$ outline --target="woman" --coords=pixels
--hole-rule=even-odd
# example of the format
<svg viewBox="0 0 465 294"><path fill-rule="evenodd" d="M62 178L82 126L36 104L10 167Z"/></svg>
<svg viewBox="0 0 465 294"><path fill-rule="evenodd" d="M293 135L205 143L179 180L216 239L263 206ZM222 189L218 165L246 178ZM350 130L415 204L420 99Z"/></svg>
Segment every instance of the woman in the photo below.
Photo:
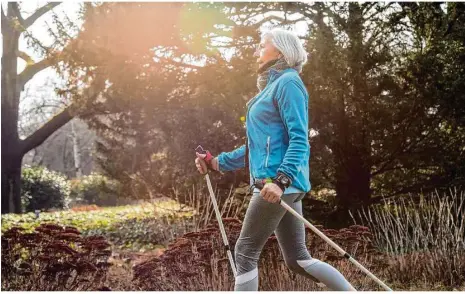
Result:
<svg viewBox="0 0 465 294"><path fill-rule="evenodd" d="M205 174L208 168L219 171L230 171L245 167L246 159L250 168L251 186L257 180L262 181L268 179L262 190L255 189L247 210L240 235L235 247L235 259L237 270L235 290L258 291L258 273L257 262L262 249L270 235L275 232L287 266L294 272L323 283L332 290L355 290L339 271L328 264L311 257L306 248L304 224L277 203L281 199L302 215L302 199L311 187L309 179L309 165L310 147L308 141L308 94L299 74L307 60L306 53L298 37L289 31L278 29L273 29L263 35L257 51L259 67L257 85L260 92L247 103L247 111L246 124L248 143L230 152L224 152L212 159L206 160L205 155L197 153L196 166L200 173Z"/></svg>

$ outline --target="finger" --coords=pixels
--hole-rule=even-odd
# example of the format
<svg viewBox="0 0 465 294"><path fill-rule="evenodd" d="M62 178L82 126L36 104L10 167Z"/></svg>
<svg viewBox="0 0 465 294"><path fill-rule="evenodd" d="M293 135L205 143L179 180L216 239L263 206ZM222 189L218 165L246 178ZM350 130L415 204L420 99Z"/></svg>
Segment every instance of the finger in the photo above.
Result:
<svg viewBox="0 0 465 294"><path fill-rule="evenodd" d="M205 154L201 154L197 152L196 153L197 159L196 159L198 163L201 167L202 171L202 173L206 173L207 169L208 171L206 163L204 160L204 159L206 155Z"/></svg>
<svg viewBox="0 0 465 294"><path fill-rule="evenodd" d="M269 197L269 201L272 203L276 202L275 201L276 195L274 193L270 193Z"/></svg>
<svg viewBox="0 0 465 294"><path fill-rule="evenodd" d="M278 202L280 198L280 191L278 191L274 190L273 193L273 199L274 203Z"/></svg>
<svg viewBox="0 0 465 294"><path fill-rule="evenodd" d="M261 190L261 196L264 198L266 198L267 190L268 189L264 188Z"/></svg>
<svg viewBox="0 0 465 294"><path fill-rule="evenodd" d="M262 197L265 201L269 201L268 200L266 193L264 193Z"/></svg>
<svg viewBox="0 0 465 294"><path fill-rule="evenodd" d="M206 155L207 154L201 154L197 152L196 151L196 155L199 159L203 159L201 160L205 159Z"/></svg>
<svg viewBox="0 0 465 294"><path fill-rule="evenodd" d="M273 195L272 194L270 191L268 191L265 196L265 199L269 202L273 201L272 200Z"/></svg>
<svg viewBox="0 0 465 294"><path fill-rule="evenodd" d="M275 203L279 202L280 197L277 195L276 196L274 200L274 204Z"/></svg>
<svg viewBox="0 0 465 294"><path fill-rule="evenodd" d="M263 187L260 191L260 196L264 198L265 198L266 190L265 186L264 189Z"/></svg>
<svg viewBox="0 0 465 294"><path fill-rule="evenodd" d="M202 165L198 162L197 161L196 166L197 170L201 173L205 173L205 171Z"/></svg>
<svg viewBox="0 0 465 294"><path fill-rule="evenodd" d="M267 200L266 192L261 192L261 195L264 200Z"/></svg>
<svg viewBox="0 0 465 294"><path fill-rule="evenodd" d="M197 169L201 169L202 166L201 159L197 158L195 160L195 165Z"/></svg>
<svg viewBox="0 0 465 294"><path fill-rule="evenodd" d="M276 201L276 197L275 196L271 196L270 198L270 202L273 203L277 202Z"/></svg>

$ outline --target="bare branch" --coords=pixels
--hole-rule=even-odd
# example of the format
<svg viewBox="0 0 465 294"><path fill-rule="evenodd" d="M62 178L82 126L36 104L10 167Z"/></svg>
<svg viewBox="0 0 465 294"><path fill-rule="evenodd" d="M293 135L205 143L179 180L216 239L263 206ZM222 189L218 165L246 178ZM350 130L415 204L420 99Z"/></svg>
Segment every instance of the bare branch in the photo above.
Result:
<svg viewBox="0 0 465 294"><path fill-rule="evenodd" d="M21 58L25 61L26 61L26 62L28 66L33 64L35 63L34 61L26 52L22 51L18 51L17 56Z"/></svg>
<svg viewBox="0 0 465 294"><path fill-rule="evenodd" d="M28 66L19 74L18 79L18 86L19 86L21 90L27 82L35 75L42 70L51 66L57 61L57 56L59 56L59 53L56 53L36 63L34 63ZM22 58L24 57L19 56Z"/></svg>
<svg viewBox="0 0 465 294"><path fill-rule="evenodd" d="M341 27L345 27L346 25L346 21L340 14L333 11L328 7L324 7L323 11L327 13L328 16L333 18L337 24Z"/></svg>
<svg viewBox="0 0 465 294"><path fill-rule="evenodd" d="M362 6L362 14L364 14L370 11L375 5L380 5L376 2L369 2L367 3L363 3Z"/></svg>
<svg viewBox="0 0 465 294"><path fill-rule="evenodd" d="M255 41L249 41L251 42L235 43L226 43L226 41L224 45L219 44L217 45L211 45L212 47L217 48L234 48L248 46L256 45L257 42Z"/></svg>
<svg viewBox="0 0 465 294"><path fill-rule="evenodd" d="M160 61L161 62L165 64L175 64L178 66L194 69L200 69L205 67L203 66L199 66L191 64L188 64L181 61L176 61L172 59L163 57L158 57L157 55L157 57Z"/></svg>
<svg viewBox="0 0 465 294"><path fill-rule="evenodd" d="M25 25L24 24L24 20L20 12L19 8L18 3L14 2L12 2L8 5L11 5L11 10L16 18L17 18L21 26Z"/></svg>
<svg viewBox="0 0 465 294"><path fill-rule="evenodd" d="M90 107L86 107L84 110L76 104L72 103L37 130L33 134L22 140L20 144L22 153L26 153L40 145L56 131L72 119L73 117L87 113L93 113L94 109ZM105 80L102 76L96 78L90 86L83 91L83 96L84 95L88 105L91 105L91 101L95 101L98 96L105 89Z"/></svg>
<svg viewBox="0 0 465 294"><path fill-rule="evenodd" d="M51 2L43 6L34 12L31 16L24 20L24 29L26 29L32 25L36 20L49 11L60 4L62 3L60 2Z"/></svg>
<svg viewBox="0 0 465 294"><path fill-rule="evenodd" d="M25 153L37 147L42 144L45 140L57 130L71 120L73 116L71 113L71 109L72 105L63 110L63 111L56 115L50 120L37 130L31 135L26 138L26 139L21 141L21 150Z"/></svg>
<svg viewBox="0 0 465 294"><path fill-rule="evenodd" d="M21 114L21 116L25 116L36 113L36 114L41 110L44 108L62 108L62 106L61 105L47 104L44 101L41 105L35 106L31 109ZM42 112L43 114L43 111Z"/></svg>
<svg viewBox="0 0 465 294"><path fill-rule="evenodd" d="M31 135L25 139L21 141L21 150L25 153L35 148L40 145L50 136L57 130L68 122L74 117L80 115L80 110L75 104L71 104L62 111L47 122L43 126L37 130ZM104 88L104 79L96 79L91 85L91 86L84 90L84 93L87 97L87 101L95 101L95 100ZM87 108L89 113L94 113L92 108Z"/></svg>
<svg viewBox="0 0 465 294"><path fill-rule="evenodd" d="M303 17L293 20L289 20L278 16L272 15L264 18L258 22L251 25L258 27L267 22L274 20L280 21L282 25L283 24L288 24L295 23L299 21L305 20L307 18Z"/></svg>

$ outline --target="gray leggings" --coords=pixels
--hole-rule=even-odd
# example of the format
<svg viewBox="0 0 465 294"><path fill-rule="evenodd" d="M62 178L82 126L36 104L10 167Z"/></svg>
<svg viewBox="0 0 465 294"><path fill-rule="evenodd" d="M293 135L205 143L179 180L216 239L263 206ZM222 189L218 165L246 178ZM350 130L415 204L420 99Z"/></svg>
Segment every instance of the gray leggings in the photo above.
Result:
<svg viewBox="0 0 465 294"><path fill-rule="evenodd" d="M260 254L264 245L269 237L274 231L285 260L287 266L293 271L312 279L320 281L332 290L345 291L355 290L343 276L340 272L330 265L324 262L312 258L307 250L305 240L305 229L303 223L277 203L270 203L263 199L258 193L254 193L249 204L245 217L240 235L235 247L235 260L237 268L237 274L235 282L235 291L258 291L258 270L257 265ZM282 195L282 199L302 216L302 203L300 200L294 203L294 201L303 195L300 193Z"/></svg>

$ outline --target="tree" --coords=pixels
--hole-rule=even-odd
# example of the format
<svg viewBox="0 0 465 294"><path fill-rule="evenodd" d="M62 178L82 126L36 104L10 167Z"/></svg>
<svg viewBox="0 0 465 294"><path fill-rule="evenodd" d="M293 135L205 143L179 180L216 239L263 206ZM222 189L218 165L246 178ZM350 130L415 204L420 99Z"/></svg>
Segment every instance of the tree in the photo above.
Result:
<svg viewBox="0 0 465 294"><path fill-rule="evenodd" d="M156 192L169 191L174 182L188 185L186 179L192 178L186 166L191 167L193 149L199 144L209 144L208 148L215 152L218 145L223 146L229 144L228 148L232 147L229 140L225 141L211 135L211 128L231 133L233 130L226 128L218 129L211 124L216 121L224 122L232 117L240 127L240 115L232 115L231 103L223 104L232 98L229 94L224 95L226 89L231 89L229 76L216 85L223 91L215 91L214 96L204 90L221 76L230 70L221 55L211 45L211 36L195 39L195 35L210 30L215 31L213 25L225 21L217 18L218 10L208 4L187 4L184 9L184 17L186 21L192 17L205 19L202 30L182 30L190 42L182 45L188 49L165 45L161 53L156 52L157 61L149 60L138 79L125 89L123 96L135 96L130 104L123 105L128 111L116 117L95 117L90 120L90 124L101 133L102 140L98 146L99 154L99 163L108 174L122 182L130 195L134 197L145 197ZM202 60L203 65L196 65L191 62L197 60ZM236 72L237 76L243 80L243 74ZM213 106L208 98L215 97ZM179 28L184 25L178 23ZM205 140L207 135L210 140ZM203 78L197 78L200 74Z"/></svg>
<svg viewBox="0 0 465 294"><path fill-rule="evenodd" d="M253 49L259 38L259 27L270 24L291 25L303 20L310 28L303 41L310 54L309 64L304 69L302 77L310 92L311 164L311 175L314 188L333 188L342 205L361 202L369 203L374 196L388 196L459 183L464 174L463 166L456 163L464 159L463 90L463 5L448 3L445 10L439 4L355 3L233 3L224 5L220 3L185 4L106 3L99 5L85 4L83 28L62 55L63 62L56 67L67 79L68 84L60 92L71 100L80 114L104 138L98 146L102 168L131 189L133 194L148 194L165 189L176 183L189 183L189 171L195 172L192 162L193 149L199 144L209 144L208 148L215 153L233 148L243 143L244 131L240 117L245 114L245 102L256 94ZM82 85L89 89L96 83L101 87L92 94L82 94ZM236 179L247 181L247 175L237 174ZM232 57L225 54L226 50L234 51ZM202 22L190 21L201 18Z"/></svg>
<svg viewBox="0 0 465 294"><path fill-rule="evenodd" d="M415 105L421 104L424 112L415 114L422 126L415 134L411 134L407 139L416 144L405 142L408 152L400 152L395 160L385 167L389 172L383 180L386 185L390 182L396 182L397 186L392 193L404 193L418 190L429 191L436 189L447 189L452 186L462 187L465 182L465 119L465 42L465 5L461 3L402 3L402 11L410 21L410 28L413 38L413 49L406 57L405 67L397 73L401 81L401 86L415 102Z"/></svg>
<svg viewBox="0 0 465 294"><path fill-rule="evenodd" d="M312 20L310 27L307 45L310 56L309 63L304 69L303 78L309 90L310 98L310 126L315 131L310 140L312 148L311 172L312 178L318 178L315 188L322 187L334 189L341 204L345 205L369 201L372 194L371 184L372 170L377 159L377 151L373 144L383 145L386 139L383 133L386 127L380 120L390 116L390 110L394 101L392 96L385 97L385 93L391 93L396 89L395 74L392 68L400 54L403 39L397 40L396 35L403 30L394 4L366 3L362 4L354 3L330 4L316 3L313 5L299 4L291 8L302 13Z"/></svg>
<svg viewBox="0 0 465 294"><path fill-rule="evenodd" d="M21 34L28 34L27 29L41 16L60 3L48 3L25 20L21 15L18 3L8 3L6 14L2 9L2 33L3 37L2 78L2 140L2 213L13 212L17 213L21 212L20 199L20 182L21 161L25 153L38 146L59 128L76 116L84 117L99 114L108 114L107 108L111 108L111 104L116 105L113 99L123 102L130 97L122 97L119 93L132 81L137 80L138 72L150 57L151 49L168 44L178 44L181 37L173 24L177 19L177 14L182 4L149 4L145 5L130 3L123 4L105 3L97 5L85 3L81 12L84 23L77 36L70 36L63 24L57 24L55 43L52 47L44 47L38 42L33 42L43 50L46 57L42 61L33 63L31 58L18 50L18 41ZM53 65L60 75L66 77L67 85L57 92L73 102L27 138L21 140L18 135L18 114L19 96L25 84L40 71ZM20 74L16 73L18 57L25 59L29 64ZM116 30L118 34L112 39L107 39L108 32ZM111 109L116 112L123 112L123 108ZM164 29L162 24L168 26L171 30ZM118 86L112 87L112 82ZM31 36L32 41L37 41ZM124 17L127 21L121 21Z"/></svg>
<svg viewBox="0 0 465 294"><path fill-rule="evenodd" d="M143 79L138 79L144 86L138 87L139 97L145 97L128 106L130 111L121 116L113 118L105 118L105 124L97 122L98 118L93 118L96 128L102 131L102 140L98 146L99 162L108 175L124 183L128 195L135 197L152 197L157 193L169 193L173 187L190 189L200 179L192 163L193 149L201 144L215 154L230 150L243 144L245 139L245 133L241 117L245 115L245 103L257 93L255 77L256 64L253 55L256 45L259 41L259 27L262 23L254 24L247 16L258 13L252 8L248 11L240 11L243 5L235 3L231 5L241 17L233 21L227 11L233 10L228 5L203 3L198 5L189 5L190 12L186 19L208 19L222 30L214 30L212 25L204 24L200 31L204 36L190 43L196 50L191 58L203 60L202 66L195 66L186 62L176 62L177 59L183 60L184 51L174 50L173 56L147 65ZM216 178L219 188L229 189L230 183L248 182L249 178L243 170ZM215 14L227 12L223 16L211 17ZM225 54L225 49L234 52L229 55ZM256 4L260 7L267 6L263 4ZM215 41L212 35L220 38Z"/></svg>
<svg viewBox="0 0 465 294"><path fill-rule="evenodd" d="M226 25L218 23L225 31L216 33L229 38L218 45L235 50L232 59L206 54L206 65L186 73L186 64L167 59L166 68L179 75L177 86L167 83L171 78L158 78L165 93L170 92L168 101L163 102L163 113L146 111L153 108L147 101L131 106L131 115L126 118L134 123L117 121L110 123L115 132L130 131L139 135L131 137L136 141L114 148L115 144L108 144L108 149L101 149L101 154L105 154L107 170L121 175L127 167L153 190L158 190L160 183L187 183L178 174L189 174L192 150L198 143L206 142L214 153L234 148L243 142L243 129L239 119L245 112L244 102L255 94L253 45L258 42L260 26L270 24L293 24L304 17L310 29L304 40L310 54L310 60L302 75L310 93L310 127L315 131L311 137L311 175L314 188L330 188L336 190L338 199L343 206L381 199L373 196L390 196L442 187L459 182L463 173L457 163L463 156L463 133L459 125L450 137L450 123L460 121L460 102L450 105L445 99L461 99L460 82L463 76L460 67L449 74L444 69L459 63L461 46L446 47L428 52L428 59L434 59L435 54L442 51L450 53L443 61L435 63L438 69L428 80L430 62L419 62L426 59L415 45L425 43L417 37L414 18L418 17L426 27L436 27L426 4L423 14L416 16L408 14L401 4L393 3L330 3L263 3L241 4L233 3L223 10L234 23ZM447 29L456 43L460 39L460 9L450 9L440 15L455 24ZM155 149L165 156L158 162L173 169L165 170L148 160ZM204 31L204 44L213 48L210 31ZM148 134L147 126L156 126L157 134ZM443 85L424 81L441 81L447 77L448 82ZM436 86L445 90L432 96ZM167 180L161 180L160 173L167 175ZM437 37L437 44L442 44L443 39ZM433 112L440 104L442 111ZM158 144L156 148L150 142L155 140ZM264 18L252 20L259 15ZM153 84L147 79L148 86Z"/></svg>
<svg viewBox="0 0 465 294"><path fill-rule="evenodd" d="M18 117L20 93L27 82L33 78L38 72L57 63L60 59L60 54L56 52L50 52L47 57L40 61L35 63L24 53L19 51L18 43L20 37L36 20L60 3L51 3L42 7L24 20L21 14L18 3L10 2L7 6L6 15L2 5L1 15L3 44L2 67L2 138L2 213L13 212L17 213L21 212L20 186L21 168L21 162L25 153L38 146L55 131L72 118L71 107L65 109L59 113L35 132L25 139L20 139L18 135ZM29 64L21 73L17 74L17 63L18 57L23 59Z"/></svg>

